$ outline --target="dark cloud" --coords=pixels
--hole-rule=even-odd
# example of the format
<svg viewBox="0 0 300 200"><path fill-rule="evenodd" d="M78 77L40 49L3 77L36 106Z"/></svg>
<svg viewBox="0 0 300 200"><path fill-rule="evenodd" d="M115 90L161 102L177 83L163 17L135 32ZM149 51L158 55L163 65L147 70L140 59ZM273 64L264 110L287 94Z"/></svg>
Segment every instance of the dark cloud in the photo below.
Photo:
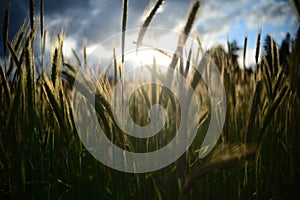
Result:
<svg viewBox="0 0 300 200"><path fill-rule="evenodd" d="M122 0L85 0L44 0L44 25L50 35L64 29L67 35L71 37L79 43L81 43L82 38L87 38L90 43L100 42L114 34L120 33L121 27ZM162 7L163 12L157 14L151 23L151 26L170 28L170 29L177 25L179 21L184 19L186 10L190 1L174 0L172 1L166 1ZM23 22L25 18L29 19L29 1L19 0L12 0L11 3L10 28L10 39L12 39ZM146 0L129 0L128 15L128 29L138 28L141 24L141 20L145 10L147 9L150 1ZM38 17L40 8L39 1L36 1L36 14ZM1 13L5 13L2 10Z"/></svg>
<svg viewBox="0 0 300 200"><path fill-rule="evenodd" d="M87 38L90 43L98 43L114 34L118 34L121 30L122 0L114 1L103 0L101 1L94 1L90 0L84 9L79 6L68 7L64 9L58 8L62 11L56 11L50 14L46 14L46 25L48 22L48 28L53 31L54 30L58 31L63 28L66 30L67 36L71 36L72 38L80 43L83 38ZM189 1L180 1L166 1L162 8L163 12L157 14L151 23L151 26L169 28L173 28L180 20L184 19L186 10L189 4ZM128 14L128 18L127 29L134 29L140 27L143 14L148 7L149 1L143 0L133 0L129 1ZM50 9L54 10L56 9L52 8Z"/></svg>
<svg viewBox="0 0 300 200"><path fill-rule="evenodd" d="M71 10L80 10L85 11L83 10L89 11L87 10L91 9L91 0L45 0L44 3L45 14L48 15L62 14L66 11Z"/></svg>
<svg viewBox="0 0 300 200"><path fill-rule="evenodd" d="M10 4L10 15L9 34L9 38L12 39L15 34L23 23L25 18L29 16L29 5L23 3L25 1L19 2L19 0L15 0L17 1L11 1ZM4 11L9 3L9 1L7 0L2 0L1 3L0 9L1 21L0 33L2 37L3 29L4 15ZM1 39L1 43L2 45L2 41ZM27 8L28 6L28 10Z"/></svg>
<svg viewBox="0 0 300 200"><path fill-rule="evenodd" d="M87 39L89 44L98 43L114 34L118 34L121 28L122 0L45 0L44 5L45 9L45 26L50 35L63 29L66 31L66 35L71 38L75 42L77 47L80 49L83 37ZM276 25L282 24L291 11L287 1L261 0L252 1L240 0L211 0L205 2L200 13L197 27L201 34L213 33L217 35L226 33L230 27L238 25L243 21L247 26L247 28L256 28L259 21ZM162 7L161 12L156 15L151 23L151 26L173 29L180 22L184 20L186 16L186 12L190 4L190 0L166 0ZM25 18L29 19L29 0L11 0L10 31L10 38L12 39ZM128 9L128 29L138 28L141 24L142 17L149 4L150 0L130 0ZM36 0L36 12L38 17L40 4ZM0 12L3 16L3 10L5 6L0 6ZM8 0L1 0L2 5ZM2 25L1 23L0 34L2 35Z"/></svg>

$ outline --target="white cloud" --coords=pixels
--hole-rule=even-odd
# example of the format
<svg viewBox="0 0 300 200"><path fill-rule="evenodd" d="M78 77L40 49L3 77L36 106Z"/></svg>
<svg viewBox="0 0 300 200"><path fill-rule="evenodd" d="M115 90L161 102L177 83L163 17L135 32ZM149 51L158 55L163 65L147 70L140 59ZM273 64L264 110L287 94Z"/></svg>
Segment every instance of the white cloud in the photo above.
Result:
<svg viewBox="0 0 300 200"><path fill-rule="evenodd" d="M251 67L255 67L255 59L256 49L247 49L246 54L246 58L245 63L247 68ZM240 51L239 54L238 62L240 67L243 68L243 51ZM260 61L260 57L258 61L259 63Z"/></svg>
<svg viewBox="0 0 300 200"><path fill-rule="evenodd" d="M287 20L288 16L291 12L291 7L288 2L277 2L273 0L262 0L258 3L253 5L249 11L245 12L244 20L246 23L248 28L253 29L251 28L256 28L258 24L271 24L275 26L279 26L284 24L283 23Z"/></svg>
<svg viewBox="0 0 300 200"><path fill-rule="evenodd" d="M69 36L70 37L66 37L63 41L63 52L65 57L70 58L73 56L72 49L74 50L77 49L78 45L78 43L74 38Z"/></svg>
<svg viewBox="0 0 300 200"><path fill-rule="evenodd" d="M202 10L201 11L197 25L200 34L205 41L201 41L207 44L207 47L210 47L219 42L221 38L225 38L227 33L232 29L236 29L245 32L255 29L259 26L263 26L267 24L271 24L275 27L282 27L290 16L289 23L294 22L294 25L296 20L294 16L291 17L291 7L288 2L277 1L273 0L258 0L254 1L246 0L232 0L228 1L216 0L212 0L210 1L206 1ZM240 38L232 38L235 39L242 39ZM229 35L230 39L232 37Z"/></svg>

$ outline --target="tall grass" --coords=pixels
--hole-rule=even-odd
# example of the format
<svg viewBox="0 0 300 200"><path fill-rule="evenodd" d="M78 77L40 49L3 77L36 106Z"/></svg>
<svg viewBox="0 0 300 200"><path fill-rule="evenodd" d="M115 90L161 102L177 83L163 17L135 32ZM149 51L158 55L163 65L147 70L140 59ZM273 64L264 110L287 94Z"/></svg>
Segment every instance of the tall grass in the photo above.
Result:
<svg viewBox="0 0 300 200"><path fill-rule="evenodd" d="M234 63L225 59L231 56L221 56L222 77L225 85L228 102L225 126L222 133L222 139L207 158L199 159L198 154L210 117L210 108L205 106L207 101L207 89L200 75L194 69L191 63L196 62L203 49L195 52L189 47L186 63L179 58L185 45L186 36L190 34L200 8L200 2L194 2L188 11L186 23L178 40L178 46L170 67L177 68L187 79L195 90L204 108L200 110L201 114L197 136L190 148L179 160L163 169L145 174L132 174L116 171L105 166L95 159L83 146L75 128L71 103L78 93L89 96L94 92L83 84L76 90L72 87L80 65L88 66L88 59L84 50L84 61L80 60L80 55L73 51L75 62L65 61L62 49L64 38L63 32L55 39L49 61L43 61L40 65L35 60L33 43L36 36L34 1L30 0L30 22L23 25L12 41L8 40L9 20L9 9L5 10L3 44L7 56L0 63L0 99L2 107L0 113L0 199L166 199L263 199L288 198L296 193L300 183L299 137L300 83L300 70L299 66L300 38L299 31L295 38L291 55L288 60L290 74L285 74L280 66L279 57L272 47L270 64L267 59L263 53L259 64L261 30L258 32L255 58L257 69L256 73L246 73L235 69ZM114 85L121 76L122 66L118 62L114 53L114 81L110 83L108 74L102 75L96 72L88 72L98 76L95 107L99 123L105 131L109 139L124 149L135 152L151 151L162 147L172 139L178 127L178 111L176 100L168 90L156 85L146 85L133 94L131 110L134 121L139 124L149 124L148 110L154 103L160 103L166 108L169 118L162 132L171 134L163 134L144 140L138 140L125 134L117 125L112 113L110 102ZM143 23L137 44L141 45L146 30L162 2L158 0ZM43 30L43 16L40 15L41 37L41 55L44 59L46 30ZM123 0L122 31L126 31L127 7L128 1ZM155 78L165 75L156 71L156 61L153 57L153 66L148 67ZM278 63L278 71L274 70L273 63ZM246 53L247 40L246 36L244 48ZM201 47L200 39L196 38L197 43ZM77 103L75 109L81 110ZM35 73L42 68L41 74ZM122 44L126 38L122 35ZM163 50L156 49L164 54ZM41 15L44 13L41 7Z"/></svg>

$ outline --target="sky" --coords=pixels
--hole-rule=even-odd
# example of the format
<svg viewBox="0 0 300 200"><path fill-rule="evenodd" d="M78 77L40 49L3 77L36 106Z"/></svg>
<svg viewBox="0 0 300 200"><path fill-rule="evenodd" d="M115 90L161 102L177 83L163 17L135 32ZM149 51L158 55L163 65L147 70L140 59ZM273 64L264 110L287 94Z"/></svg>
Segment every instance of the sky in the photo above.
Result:
<svg viewBox="0 0 300 200"><path fill-rule="evenodd" d="M248 43L246 60L247 66L254 63L255 46L258 28L262 27L262 43L266 35L271 34L274 39L280 44L288 31L293 37L298 29L297 19L288 0L207 0L202 3L200 12L194 28L198 31L205 51L217 44L226 44L227 34L230 41L237 40L239 46L243 47L244 37L248 35ZM87 42L89 49L105 40L112 35L120 33L121 27L122 0L44 0L44 20L45 28L48 33L48 46L50 46L50 40L54 33L59 33L63 28L66 35L64 45L64 49L66 56L71 56L71 48L81 52L84 38ZM190 0L166 0L149 26L170 29L178 29L180 25L186 18L186 13L190 4ZM10 31L10 39L21 25L25 18L29 19L29 1L21 0L11 0ZM131 29L140 28L145 10L151 1L147 0L129 0L127 28ZM39 14L39 1L36 1L36 10ZM0 13L3 15L4 6L0 6ZM3 19L2 19L0 30L2 36ZM0 5L5 5L6 0L1 0ZM2 48L2 40L1 43L1 53L3 53Z"/></svg>

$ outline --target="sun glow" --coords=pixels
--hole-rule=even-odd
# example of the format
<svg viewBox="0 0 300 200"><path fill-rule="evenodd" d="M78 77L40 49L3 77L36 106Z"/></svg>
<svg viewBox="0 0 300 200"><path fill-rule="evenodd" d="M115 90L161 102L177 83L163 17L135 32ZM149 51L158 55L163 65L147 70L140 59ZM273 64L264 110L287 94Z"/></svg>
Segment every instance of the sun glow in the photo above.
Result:
<svg viewBox="0 0 300 200"><path fill-rule="evenodd" d="M171 60L171 56L167 55L152 49L142 49L136 52L136 50L125 55L125 61L133 62L135 65L136 66L143 65L147 65L152 66L154 63L155 61L156 65L158 65L167 67L170 64Z"/></svg>

